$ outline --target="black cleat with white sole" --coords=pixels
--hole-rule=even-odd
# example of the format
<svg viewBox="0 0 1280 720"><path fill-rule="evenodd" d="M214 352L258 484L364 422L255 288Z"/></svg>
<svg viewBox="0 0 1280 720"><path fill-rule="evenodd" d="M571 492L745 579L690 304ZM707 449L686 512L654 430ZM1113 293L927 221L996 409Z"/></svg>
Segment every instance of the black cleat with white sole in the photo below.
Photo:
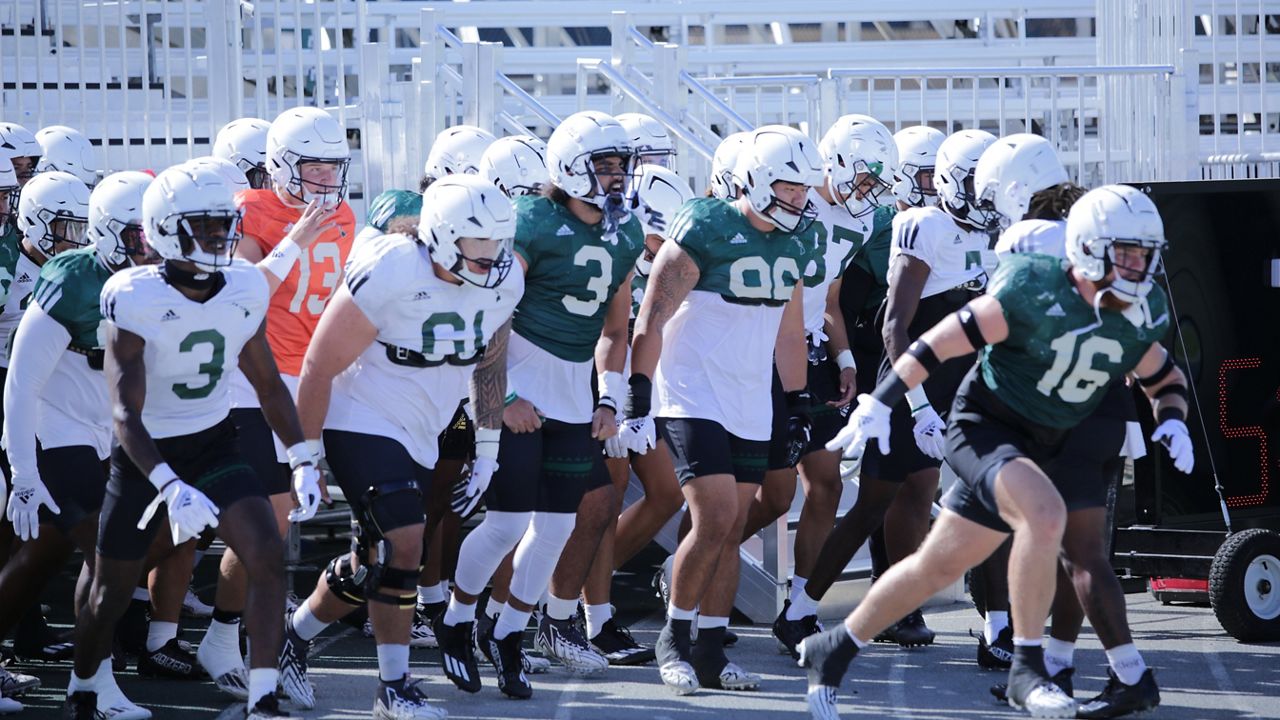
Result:
<svg viewBox="0 0 1280 720"><path fill-rule="evenodd" d="M1102 693L1078 707L1076 718L1116 718L1127 714L1150 711L1160 704L1160 694L1152 671L1149 667L1142 675L1138 683L1131 685L1126 685L1108 668L1109 681Z"/></svg>
<svg viewBox="0 0 1280 720"><path fill-rule="evenodd" d="M481 682L473 642L473 622L460 623L456 625L449 625L444 622L444 615L440 614L433 622L433 627L441 655L441 662L446 675L458 688L466 692L475 693L481 689Z"/></svg>

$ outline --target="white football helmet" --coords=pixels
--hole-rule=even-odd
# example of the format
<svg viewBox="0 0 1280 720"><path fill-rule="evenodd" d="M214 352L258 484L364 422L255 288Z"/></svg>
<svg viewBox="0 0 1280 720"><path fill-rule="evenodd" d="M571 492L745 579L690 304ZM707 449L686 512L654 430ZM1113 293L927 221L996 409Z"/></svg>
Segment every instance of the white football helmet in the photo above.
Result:
<svg viewBox="0 0 1280 720"><path fill-rule="evenodd" d="M479 175L491 182L509 197L538 194L549 179L546 161L546 143L533 136L507 136L496 140L486 148L479 161Z"/></svg>
<svg viewBox="0 0 1280 720"><path fill-rule="evenodd" d="M654 235L665 236L672 220L683 205L695 196L686 182L670 169L659 165L646 164L640 166L637 170L638 177L637 181L635 214L640 221L646 235Z"/></svg>
<svg viewBox="0 0 1280 720"><path fill-rule="evenodd" d="M653 117L642 113L624 113L614 117L627 132L640 163L670 167L672 160L677 153L673 140L663 125Z"/></svg>
<svg viewBox="0 0 1280 720"><path fill-rule="evenodd" d="M142 210L144 193L153 180L149 174L136 171L124 171L108 175L90 193L86 239L91 243L102 262L114 270L139 264L141 260L152 254L151 248L146 242L143 230L143 214Z"/></svg>
<svg viewBox="0 0 1280 720"><path fill-rule="evenodd" d="M22 171L17 171L19 186L23 185L34 176L35 168L43 151L34 134L24 127L16 123L0 122L0 154L4 154L10 158L29 158L28 167Z"/></svg>
<svg viewBox="0 0 1280 720"><path fill-rule="evenodd" d="M613 117L598 111L582 111L565 118L552 134L548 142L547 162L551 182L570 196L589 202L603 209L611 194L625 198L631 196L636 162L629 135ZM593 159L614 156L622 158L623 185L619 191L614 191L612 182L602 183L596 175Z"/></svg>
<svg viewBox="0 0 1280 720"><path fill-rule="evenodd" d="M501 284L509 272L513 263L512 248L516 225L514 209L511 202L495 184L472 174L456 174L436 181L424 192L418 232L420 240L427 244L433 259L450 272L477 286L491 288ZM471 264L482 268L483 272L472 271Z"/></svg>
<svg viewBox="0 0 1280 720"><path fill-rule="evenodd" d="M852 217L861 217L892 201L891 181L897 171L898 153L894 138L882 123L867 115L851 114L840 117L823 136L819 149L829 190L835 199L841 201Z"/></svg>
<svg viewBox="0 0 1280 720"><path fill-rule="evenodd" d="M946 138L938 149L934 174L934 181L940 201L940 207L955 219L979 229L990 230L994 217L989 209L979 207L974 181L975 170L985 150L996 141L996 137L987 131L967 129L954 133Z"/></svg>
<svg viewBox="0 0 1280 720"><path fill-rule="evenodd" d="M36 172L60 171L72 174L88 187L95 185L99 179L100 165L97 159L97 152L88 139L80 131L66 126L55 125L41 129L35 136L43 151L42 155L36 166Z"/></svg>
<svg viewBox="0 0 1280 720"><path fill-rule="evenodd" d="M478 174L479 164L485 150L496 140L493 134L479 127L468 125L458 125L441 131L433 142L425 164L424 173L430 178L439 179L452 174Z"/></svg>
<svg viewBox="0 0 1280 720"><path fill-rule="evenodd" d="M256 118L240 118L229 123L219 130L213 145L211 155L231 162L243 172L252 188L257 189L268 187L269 176L266 169L267 151L267 137L271 124L264 120Z"/></svg>
<svg viewBox="0 0 1280 720"><path fill-rule="evenodd" d="M146 189L143 199L143 227L147 243L165 260L190 262L202 273L216 273L231 264L235 248L240 238L240 210L235 206L233 190L221 173L208 166L184 164L165 169Z"/></svg>
<svg viewBox="0 0 1280 720"><path fill-rule="evenodd" d="M89 188L76 177L60 170L40 173L24 186L19 202L17 225L19 234L46 257L51 257L58 253L58 244L67 243L80 247L86 244L85 234L88 217Z"/></svg>
<svg viewBox="0 0 1280 720"><path fill-rule="evenodd" d="M19 186L17 176L9 156L0 149L0 236L8 233L15 213L18 199Z"/></svg>
<svg viewBox="0 0 1280 720"><path fill-rule="evenodd" d="M1066 224L1066 253L1069 263L1087 279L1097 283L1102 280L1117 266L1116 245L1137 246L1148 250L1145 268L1127 268L1141 271L1140 280L1125 278L1118 270L1107 288L1123 301L1133 303L1145 298L1154 285L1154 277L1163 272L1161 253L1167 246L1162 220L1153 202L1141 190L1125 185L1106 185L1087 192L1071 207Z"/></svg>
<svg viewBox="0 0 1280 720"><path fill-rule="evenodd" d="M742 183L744 191L752 208L779 229L789 233L803 231L816 217L816 210L807 198L803 206L791 205L778 198L772 186L774 182L783 181L813 187L820 185L823 180L822 161L815 143L800 131L785 125L766 125L753 132L748 145L739 156L735 174Z"/></svg>
<svg viewBox="0 0 1280 720"><path fill-rule="evenodd" d="M236 165L229 160L211 155L199 157L188 160L185 164L208 167L220 173L232 188L233 192L250 189L251 185L245 173Z"/></svg>
<svg viewBox="0 0 1280 720"><path fill-rule="evenodd" d="M742 183L734 174L739 156L750 141L751 132L737 132L731 134L719 143L713 155L710 182L710 187L713 195L721 200L731 201L737 197L742 189Z"/></svg>
<svg viewBox="0 0 1280 720"><path fill-rule="evenodd" d="M278 192L287 194L304 205L317 198L325 205L335 205L345 198L350 152L344 129L326 110L313 107L297 107L281 113L272 123L267 135L267 170ZM327 184L303 183L300 165L309 163L320 163L336 166L336 182Z"/></svg>
<svg viewBox="0 0 1280 720"><path fill-rule="evenodd" d="M946 136L939 130L922 125L904 128L893 135L899 158L899 165L894 177L893 193L897 200L911 207L937 206L936 182L933 178L938 151ZM921 173L929 174L929 187L925 188L921 182Z"/></svg>
<svg viewBox="0 0 1280 720"><path fill-rule="evenodd" d="M1035 193L1069 181L1067 173L1050 142L1041 136L1028 133L1020 133L999 138L982 156L976 168L975 187L979 204L994 209L997 225L1001 230L1023 219L1030 205L1031 198Z"/></svg>

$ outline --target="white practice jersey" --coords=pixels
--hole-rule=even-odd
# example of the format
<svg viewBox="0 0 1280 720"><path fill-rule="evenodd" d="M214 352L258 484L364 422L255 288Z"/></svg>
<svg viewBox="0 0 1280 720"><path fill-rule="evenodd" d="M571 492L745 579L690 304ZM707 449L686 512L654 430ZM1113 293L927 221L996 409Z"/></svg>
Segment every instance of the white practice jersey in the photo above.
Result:
<svg viewBox="0 0 1280 720"><path fill-rule="evenodd" d="M929 266L930 272L921 293L922 299L963 286L978 290L985 286L988 271L995 269L995 258L989 247L989 237L985 233L965 230L940 208L924 207L899 212L893 219L893 239L890 250L889 269L891 283L897 266L896 259L899 255L907 255L917 259Z"/></svg>
<svg viewBox="0 0 1280 720"><path fill-rule="evenodd" d="M524 291L524 275L517 262L499 287L485 290L468 283L454 285L437 278L427 246L403 234L374 237L353 250L345 270L345 281L355 303L378 330L377 339L335 380L325 428L386 436L402 444L417 464L433 469L438 456L438 438L452 420L461 401L468 396L470 378L495 332L510 318ZM395 348L412 353L420 367L393 362Z"/></svg>
<svg viewBox="0 0 1280 720"><path fill-rule="evenodd" d="M241 350L262 325L269 297L267 282L257 267L238 258L222 272L225 282L215 295L202 303L189 299L165 280L159 266L133 268L116 273L106 284L101 295L103 316L118 327L144 338L147 389L142 422L153 437L163 438L187 435L210 428L228 415L230 408L228 370L238 365Z"/></svg>
<svg viewBox="0 0 1280 720"><path fill-rule="evenodd" d="M841 204L832 205L812 188L808 196L818 213L815 223L819 230L819 241L823 249L821 258L813 258L805 269L805 287L803 295L805 331L810 336L823 336L827 295L831 284L839 279L871 233L871 213L859 219L852 217Z"/></svg>
<svg viewBox="0 0 1280 720"><path fill-rule="evenodd" d="M0 368L7 368L14 335L40 272L40 268L23 253L19 253L9 293L0 316Z"/></svg>
<svg viewBox="0 0 1280 720"><path fill-rule="evenodd" d="M558 357L513 331L508 345L508 390L533 404L543 417L571 424L591 423L595 405L591 382L594 361L573 362Z"/></svg>
<svg viewBox="0 0 1280 720"><path fill-rule="evenodd" d="M1016 222L1000 234L995 250L998 257L1002 259L1011 254L1037 253L1050 255L1065 259L1065 238L1066 222L1034 219Z"/></svg>

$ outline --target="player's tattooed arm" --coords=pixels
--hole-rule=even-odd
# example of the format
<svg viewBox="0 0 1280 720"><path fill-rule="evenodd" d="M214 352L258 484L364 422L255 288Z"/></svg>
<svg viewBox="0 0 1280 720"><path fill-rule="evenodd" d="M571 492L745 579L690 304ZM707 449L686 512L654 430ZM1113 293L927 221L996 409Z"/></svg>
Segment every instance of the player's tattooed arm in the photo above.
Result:
<svg viewBox="0 0 1280 720"><path fill-rule="evenodd" d="M889 358L894 362L905 352L909 344L908 329L917 311L923 289L931 271L929 266L920 259L901 253L894 259L894 268L889 271L890 284L887 293L886 312L882 330L884 345Z"/></svg>
<svg viewBox="0 0 1280 720"><path fill-rule="evenodd" d="M477 426L484 428L499 429L503 428L503 417L507 387L507 350L511 327L510 319L496 331L486 347L484 357L477 366L470 380L470 400Z"/></svg>
<svg viewBox="0 0 1280 720"><path fill-rule="evenodd" d="M115 435L130 458L143 474L149 476L154 468L165 461L143 423L142 415L146 394L146 376L144 360L145 341L137 335L109 323L104 365L104 374L110 391Z"/></svg>
<svg viewBox="0 0 1280 720"><path fill-rule="evenodd" d="M632 344L632 372L652 378L662 349L662 333L665 326L698 281L700 273L692 258L676 242L665 242L657 254L641 307L637 316Z"/></svg>

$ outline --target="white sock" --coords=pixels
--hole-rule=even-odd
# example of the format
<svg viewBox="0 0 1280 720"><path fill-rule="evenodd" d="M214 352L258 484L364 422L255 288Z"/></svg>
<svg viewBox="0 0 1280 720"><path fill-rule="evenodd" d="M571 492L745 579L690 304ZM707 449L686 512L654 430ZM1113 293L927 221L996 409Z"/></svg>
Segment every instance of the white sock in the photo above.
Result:
<svg viewBox="0 0 1280 720"><path fill-rule="evenodd" d="M1013 645L1016 647L1040 647L1043 643L1042 637L1032 638L1027 638L1015 635L1013 638Z"/></svg>
<svg viewBox="0 0 1280 720"><path fill-rule="evenodd" d="M1009 626L1008 611L987 611L985 618L984 636L988 645L993 644L1002 630Z"/></svg>
<svg viewBox="0 0 1280 720"><path fill-rule="evenodd" d="M258 701L267 695L275 692L278 682L279 672L275 667L269 668L250 668L249 673L249 681L247 706L250 710L257 705Z"/></svg>
<svg viewBox="0 0 1280 720"><path fill-rule="evenodd" d="M476 603L464 604L458 600L455 594L450 600L443 621L445 625L453 626L474 621L476 610Z"/></svg>
<svg viewBox="0 0 1280 720"><path fill-rule="evenodd" d="M1113 647L1105 651L1110 667L1123 684L1134 685L1140 681L1147 668L1144 660L1134 644L1129 643L1124 645Z"/></svg>
<svg viewBox="0 0 1280 720"><path fill-rule="evenodd" d="M594 638L601 632L603 625L613 617L613 609L611 603L595 604L587 604L584 609L586 620L588 638Z"/></svg>
<svg viewBox="0 0 1280 720"><path fill-rule="evenodd" d="M672 620L686 620L693 621L697 615L697 609L686 610L679 608L672 603L668 606L667 616Z"/></svg>
<svg viewBox="0 0 1280 720"><path fill-rule="evenodd" d="M152 621L149 624L148 634L146 645L148 652L155 652L165 645L171 639L176 638L178 630L178 623Z"/></svg>
<svg viewBox="0 0 1280 720"><path fill-rule="evenodd" d="M866 647L869 643L868 641L862 640L855 636L851 630L849 630L848 625L842 622L841 625L844 629L846 633L858 649L860 650Z"/></svg>
<svg viewBox="0 0 1280 720"><path fill-rule="evenodd" d="M133 600L148 601L149 603L150 597L148 588L136 587L133 589L132 598Z"/></svg>
<svg viewBox="0 0 1280 720"><path fill-rule="evenodd" d="M310 641L320 634L329 624L317 619L311 610L307 601L303 601L292 616L293 629L303 640Z"/></svg>
<svg viewBox="0 0 1280 720"><path fill-rule="evenodd" d="M1061 670L1074 667L1073 657L1076 643L1059 640L1050 636L1047 641L1044 652L1044 658L1046 669L1051 677L1057 675Z"/></svg>
<svg viewBox="0 0 1280 720"><path fill-rule="evenodd" d="M408 674L409 666L409 645L387 644L378 644L376 648L380 679L384 682L392 682L402 679Z"/></svg>
<svg viewBox="0 0 1280 720"><path fill-rule="evenodd" d="M576 612L578 604L578 599L576 598L565 600L549 594L547 598L546 608L546 612L549 617L554 620L567 620L574 616Z"/></svg>
<svg viewBox="0 0 1280 720"><path fill-rule="evenodd" d="M487 603L484 612L487 617L496 620L507 606L506 602L497 602L491 599Z"/></svg>
<svg viewBox="0 0 1280 720"><path fill-rule="evenodd" d="M437 604L445 602L445 595L439 584L424 586L421 585L417 586L418 600L418 605L424 605Z"/></svg>
<svg viewBox="0 0 1280 720"><path fill-rule="evenodd" d="M791 585L789 597L794 601L798 596L804 593L807 585L807 578L794 575L791 580Z"/></svg>
<svg viewBox="0 0 1280 720"><path fill-rule="evenodd" d="M528 625L532 611L521 611L508 604L502 612L495 625L493 633L494 640L500 640L515 632L523 632Z"/></svg>
<svg viewBox="0 0 1280 720"><path fill-rule="evenodd" d="M797 621L805 617L816 615L818 610L818 601L811 598L806 591L802 591L797 594L793 590L791 603L787 609L786 615L786 619L790 621Z"/></svg>
<svg viewBox="0 0 1280 720"><path fill-rule="evenodd" d="M442 580L437 584L442 598L442 602L448 599L450 592L450 580Z"/></svg>
<svg viewBox="0 0 1280 720"><path fill-rule="evenodd" d="M717 627L727 628L729 621L728 616L712 616L700 614L697 620L697 628L702 629L719 628Z"/></svg>
<svg viewBox="0 0 1280 720"><path fill-rule="evenodd" d="M67 693L68 697L75 692L82 691L97 692L97 674L86 679L80 678L74 671L70 677Z"/></svg>
<svg viewBox="0 0 1280 720"><path fill-rule="evenodd" d="M199 646L197 655L202 666L215 678L219 677L238 668L243 668L243 660L240 655L239 638L240 623L225 623L214 620L210 624Z"/></svg>

